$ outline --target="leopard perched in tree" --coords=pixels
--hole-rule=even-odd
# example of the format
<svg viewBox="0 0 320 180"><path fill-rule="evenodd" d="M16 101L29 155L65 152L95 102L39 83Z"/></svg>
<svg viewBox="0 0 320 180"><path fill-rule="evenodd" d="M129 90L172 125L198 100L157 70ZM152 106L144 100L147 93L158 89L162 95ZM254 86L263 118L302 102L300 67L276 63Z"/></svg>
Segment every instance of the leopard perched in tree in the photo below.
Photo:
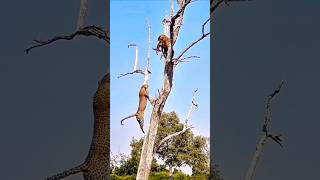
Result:
<svg viewBox="0 0 320 180"><path fill-rule="evenodd" d="M93 98L94 125L94 131L89 152L84 163L80 165L48 178L45 180L55 180L63 178L77 173L82 172L83 176L85 180L108 180L109 171L109 156L110 152L109 145L109 141L110 131L109 133L110 125L109 126L110 118L110 75L109 73L104 76L100 82L97 90Z"/></svg>

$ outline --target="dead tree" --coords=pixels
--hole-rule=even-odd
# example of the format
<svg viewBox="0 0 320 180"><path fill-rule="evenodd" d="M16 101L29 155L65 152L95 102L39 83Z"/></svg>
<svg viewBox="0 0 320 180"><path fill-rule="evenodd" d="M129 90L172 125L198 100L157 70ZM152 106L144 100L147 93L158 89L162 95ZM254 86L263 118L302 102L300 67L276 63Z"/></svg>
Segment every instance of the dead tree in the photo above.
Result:
<svg viewBox="0 0 320 180"><path fill-rule="evenodd" d="M254 178L255 170L256 168L262 152L268 140L272 140L276 143L282 147L283 147L282 143L281 134L274 134L270 133L271 123L271 102L274 97L279 93L284 83L284 81L282 81L277 89L272 93L267 96L266 107L265 118L264 123L262 129L262 134L259 141L257 145L251 162L246 175L245 180L251 180Z"/></svg>
<svg viewBox="0 0 320 180"><path fill-rule="evenodd" d="M206 33L204 30L206 25L209 21L209 19L203 24L202 29L202 35L196 40L188 46L176 57L172 57L173 48L176 41L179 35L179 32L183 22L184 14L186 8L191 2L191 0L181 0L179 9L175 15L172 8L171 11L171 15L166 22L168 22L169 28L169 35L171 42L171 46L168 50L166 58L164 61L165 65L163 79L163 86L161 90L158 90L158 95L151 103L153 107L150 120L150 124L149 129L144 139L136 180L145 180L149 178L149 175L152 161L156 152L155 142L159 125L160 118L167 100L171 92L174 72L175 69L178 64L188 58L197 57L197 56L184 57L185 53L196 44L208 36L210 33ZM130 72L122 75L126 75L136 73L140 72ZM145 72L150 69L146 68Z"/></svg>
<svg viewBox="0 0 320 180"><path fill-rule="evenodd" d="M100 81L96 92L93 98L94 126L92 139L89 151L87 156L84 162L78 166L62 172L48 178L46 180L54 180L59 179L78 173L82 172L84 179L89 180L95 179L96 180L104 180L109 179L110 149L109 145L110 133L110 76L108 72ZM87 0L81 0L81 3L78 21L76 31L70 35L61 36L57 36L51 39L45 41L37 40L33 40L36 44L25 50L26 53L35 48L47 45L59 40L71 40L77 36L93 36L103 40L107 42L108 47L110 43L109 33L101 28L93 25L89 26L85 26L85 22L87 5Z"/></svg>
<svg viewBox="0 0 320 180"><path fill-rule="evenodd" d="M175 15L171 7L171 16L165 19L164 24L169 26L164 28L165 34L169 36L171 41L171 46L168 50L166 58L164 61L165 64L163 82L163 86L161 90L162 91L158 90L158 94L156 98L149 101L153 107L151 116L149 129L144 139L138 170L136 180L144 180L148 179L151 167L152 161L156 153L156 151L162 143L160 143L155 148L155 142L159 125L160 118L167 100L170 94L172 87L173 76L175 68L180 62L185 62L186 59L195 58L199 58L198 56L194 56L184 57L185 53L196 44L205 38L211 33L205 33L205 25L209 22L209 18L202 26L202 35L188 46L176 57L172 57L173 47L179 35L180 28L182 25L185 10L187 5L191 3L191 0L182 0L179 9ZM149 63L150 59L150 26L148 26L149 32L149 46L148 51L147 66L143 72L143 70L134 68L133 72L122 74L118 77L122 77L131 74L139 73L144 75L145 79L144 83L146 83L148 75L150 74L150 67ZM186 124L183 130L180 132L175 133L165 138L159 142L164 142L174 137L183 133L187 130L191 128ZM193 100L194 106L195 104Z"/></svg>
<svg viewBox="0 0 320 180"><path fill-rule="evenodd" d="M222 4L226 4L224 5L230 6L230 2L250 1L252 0L210 0L210 14L213 21L214 23L214 18L217 10L221 5ZM216 178L214 167L216 166L213 160L213 158L211 158L210 163L211 170L210 173L210 178L213 179L214 179L215 176ZM215 36L211 35L212 36L214 37Z"/></svg>

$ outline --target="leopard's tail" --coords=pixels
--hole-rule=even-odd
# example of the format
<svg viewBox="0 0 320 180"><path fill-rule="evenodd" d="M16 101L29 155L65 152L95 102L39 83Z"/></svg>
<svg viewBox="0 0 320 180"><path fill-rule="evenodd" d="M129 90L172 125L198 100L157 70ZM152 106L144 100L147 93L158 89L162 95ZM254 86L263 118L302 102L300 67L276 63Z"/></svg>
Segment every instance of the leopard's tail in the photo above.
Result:
<svg viewBox="0 0 320 180"><path fill-rule="evenodd" d="M53 176L47 178L44 180L56 180L64 178L71 175L76 174L83 171L84 170L86 166L85 164L82 164L78 166L62 172Z"/></svg>
<svg viewBox="0 0 320 180"><path fill-rule="evenodd" d="M124 118L120 121L121 123L121 125L123 125L123 121L127 119L131 118L137 115L137 113L135 113L131 115Z"/></svg>

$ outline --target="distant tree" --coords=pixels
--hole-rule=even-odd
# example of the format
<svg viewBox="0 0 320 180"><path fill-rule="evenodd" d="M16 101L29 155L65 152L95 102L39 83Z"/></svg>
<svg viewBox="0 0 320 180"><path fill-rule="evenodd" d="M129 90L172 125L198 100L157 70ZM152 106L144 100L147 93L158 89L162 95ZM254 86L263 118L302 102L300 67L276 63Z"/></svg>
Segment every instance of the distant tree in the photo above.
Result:
<svg viewBox="0 0 320 180"><path fill-rule="evenodd" d="M159 165L155 159L153 159L151 169L151 173L166 171L166 166L169 170L169 176L173 176L174 172L179 172L177 168L181 167L183 165L187 165L191 167L193 175L203 175L207 177L209 176L209 143L209 138L201 136L194 136L190 129L175 138L169 140L162 144L156 152L156 157L164 161L164 165ZM132 175L137 173L143 142L143 138L138 140L133 138L130 145L132 149L131 150L131 157L129 158L118 167L116 167L114 173L121 176L128 175ZM176 132L180 132L183 128L184 124L180 122L178 115L174 112L166 113L164 112L161 117L159 130L158 135L156 141L156 145L165 137Z"/></svg>
<svg viewBox="0 0 320 180"><path fill-rule="evenodd" d="M210 170L209 165L209 140L207 137L199 136L195 136L190 129L173 139L171 139L165 143L158 149L157 153L157 157L163 160L169 169L169 174L172 175L174 171L174 167L180 167L183 165L189 165L192 169L192 174L209 175ZM169 113L163 113L160 121L160 125L158 133L157 141L170 134L181 131L184 125L180 122L179 118L175 112Z"/></svg>
<svg viewBox="0 0 320 180"><path fill-rule="evenodd" d="M207 140L205 137L199 136L195 136L197 137L194 137L190 146L191 151L189 153L187 164L192 167L192 174L195 175L201 174L202 175L209 175L210 171L209 162L209 158L205 150L205 149L207 145Z"/></svg>
<svg viewBox="0 0 320 180"><path fill-rule="evenodd" d="M169 175L172 175L174 171L174 167L180 167L187 162L188 158L190 158L190 151L192 151L190 144L192 144L193 134L190 129L175 138L171 139L167 141L157 150L156 155L157 157L165 162L165 164L169 169ZM184 124L180 123L178 115L174 112L166 113L164 112L161 117L160 121L160 125L158 131L156 143L156 147L159 141L163 139L169 135L174 133L179 132L184 128Z"/></svg>

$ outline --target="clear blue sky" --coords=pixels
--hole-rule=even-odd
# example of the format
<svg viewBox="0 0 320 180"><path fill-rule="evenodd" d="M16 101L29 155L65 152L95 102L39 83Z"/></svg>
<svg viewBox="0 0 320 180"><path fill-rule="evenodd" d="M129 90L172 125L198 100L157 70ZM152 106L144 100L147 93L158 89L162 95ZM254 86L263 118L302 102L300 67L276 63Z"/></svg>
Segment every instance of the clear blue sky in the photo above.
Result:
<svg viewBox="0 0 320 180"><path fill-rule="evenodd" d="M129 154L130 150L129 145L132 137L139 138L144 137L135 118L126 121L124 126L121 126L120 120L125 117L136 112L138 103L138 91L143 82L143 76L138 74L123 77L118 80L117 76L122 73L131 72L133 68L135 56L135 49L126 47L131 43L137 44L139 48L139 67L144 68L146 63L147 51L147 40L148 36L146 23L146 19L150 20L151 28L151 47L155 49L157 42L157 37L163 33L162 21L165 14L170 12L170 1L124 1L112 0L110 5L111 47L111 136L111 150L113 153L122 152ZM196 127L192 130L197 134L205 136L210 136L210 38L208 37L191 49L185 56L196 55L202 57L199 59L191 59L189 63L183 63L178 66L175 71L173 88L164 109L165 112L175 111L179 116L181 121L184 121L190 106L193 91L197 88L199 89L197 96L199 107L192 115L190 122ZM183 24L180 35L177 42L174 47L175 53L178 54L193 41L200 37L202 25L209 17L209 1L205 0L193 2L187 7ZM152 73L149 80L150 90L150 94L153 98L157 92L157 90L162 88L164 64L153 50L151 53L151 69ZM149 103L145 117L145 124L144 129L147 131L150 119L150 111L152 107ZM175 10L179 9L178 8L175 0ZM211 30L208 24L206 31Z"/></svg>

